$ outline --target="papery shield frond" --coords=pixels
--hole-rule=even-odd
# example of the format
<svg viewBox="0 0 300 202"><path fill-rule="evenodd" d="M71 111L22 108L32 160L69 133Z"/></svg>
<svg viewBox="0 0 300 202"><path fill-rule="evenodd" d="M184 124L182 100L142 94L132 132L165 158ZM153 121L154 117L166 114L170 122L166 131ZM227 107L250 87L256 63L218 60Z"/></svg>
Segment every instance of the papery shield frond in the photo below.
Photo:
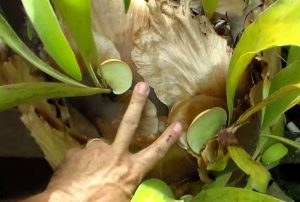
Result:
<svg viewBox="0 0 300 202"><path fill-rule="evenodd" d="M165 2L151 0L147 3L150 10L150 26L146 27L139 32L135 41L135 47L132 53L132 58L138 68L138 71L143 77L154 89L159 99L170 108L177 102L188 97L202 94L221 98L225 98L225 83L227 72L227 68L231 54L231 50L227 45L227 41L216 34L213 28L207 18L203 16L196 16L192 17L189 6L187 1L176 10Z"/></svg>

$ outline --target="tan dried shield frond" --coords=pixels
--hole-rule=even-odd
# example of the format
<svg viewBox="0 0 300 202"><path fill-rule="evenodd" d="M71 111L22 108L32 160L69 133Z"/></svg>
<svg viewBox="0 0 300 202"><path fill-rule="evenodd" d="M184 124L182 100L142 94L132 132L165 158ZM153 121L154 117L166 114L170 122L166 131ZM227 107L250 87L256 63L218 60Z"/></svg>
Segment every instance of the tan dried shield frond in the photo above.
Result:
<svg viewBox="0 0 300 202"><path fill-rule="evenodd" d="M231 56L231 50L227 45L227 41L215 33L214 29L206 17L202 16L192 16L189 5L189 1L182 1L182 4L177 8L172 7L165 1L161 1L149 0L148 5L150 12L150 25L142 29L138 34L135 40L135 47L132 53L132 58L138 68L138 71L143 77L154 89L159 99L170 108L177 102L188 97L202 94L215 97L225 98L225 84L228 64Z"/></svg>

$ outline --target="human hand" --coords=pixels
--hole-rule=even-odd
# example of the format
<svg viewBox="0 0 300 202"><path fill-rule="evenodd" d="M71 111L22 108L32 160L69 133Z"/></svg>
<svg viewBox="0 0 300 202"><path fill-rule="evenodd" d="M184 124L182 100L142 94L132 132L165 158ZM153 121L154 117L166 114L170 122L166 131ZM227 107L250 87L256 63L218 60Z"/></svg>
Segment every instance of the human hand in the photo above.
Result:
<svg viewBox="0 0 300 202"><path fill-rule="evenodd" d="M150 90L148 85L143 82L139 82L135 87L128 107L122 120L115 138L114 142L110 145L99 139L92 139L87 143L85 148L75 148L70 150L66 156L65 161L52 178L45 192L40 196L40 200L36 196L36 200L28 200L30 201L64 201L107 201L129 201L136 188L148 171L150 171L158 161L162 159L169 149L178 139L181 133L182 128L180 123L176 122L170 125L158 139L148 147L137 153L133 154L128 151L131 140L138 126L140 118Z"/></svg>

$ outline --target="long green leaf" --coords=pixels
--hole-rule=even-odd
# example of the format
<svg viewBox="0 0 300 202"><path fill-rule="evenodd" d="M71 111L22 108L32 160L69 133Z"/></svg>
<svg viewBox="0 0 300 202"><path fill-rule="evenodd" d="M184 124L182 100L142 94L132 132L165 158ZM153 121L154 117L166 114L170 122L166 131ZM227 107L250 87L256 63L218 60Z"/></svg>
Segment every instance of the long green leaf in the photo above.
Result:
<svg viewBox="0 0 300 202"><path fill-rule="evenodd" d="M287 61L287 65L289 65L299 60L300 60L300 47L296 46L291 46L289 49L288 57Z"/></svg>
<svg viewBox="0 0 300 202"><path fill-rule="evenodd" d="M125 13L127 13L129 9L131 1L132 0L123 0L124 2Z"/></svg>
<svg viewBox="0 0 300 202"><path fill-rule="evenodd" d="M0 111L27 102L38 101L36 100L55 98L62 97L86 96L101 93L109 93L111 90L98 88L81 87L69 85L61 83L47 82L33 82L31 83L22 83L7 85L0 86Z"/></svg>
<svg viewBox="0 0 300 202"><path fill-rule="evenodd" d="M224 187L222 188L218 188L210 189L203 191L196 195L192 202L285 202L283 201L264 194L245 189L239 188L228 187Z"/></svg>
<svg viewBox="0 0 300 202"><path fill-rule="evenodd" d="M216 180L206 186L204 186L205 191L207 189L212 189L216 188L225 187L229 181L232 175L232 172L228 172L230 173L227 173L217 177L218 178L214 179Z"/></svg>
<svg viewBox="0 0 300 202"><path fill-rule="evenodd" d="M69 29L78 47L83 58L85 64L93 80L95 85L100 86L99 82L93 69L92 64L93 63L100 67L100 63L98 54L94 40L92 32L91 17L91 0L51 0L54 4L55 8L57 8L65 23Z"/></svg>
<svg viewBox="0 0 300 202"><path fill-rule="evenodd" d="M300 83L300 60L297 61L289 65L285 68L283 69L272 79L270 88L269 93L270 94L274 93L274 92L283 87L290 84Z"/></svg>
<svg viewBox="0 0 300 202"><path fill-rule="evenodd" d="M251 159L251 158L246 151L242 148L238 146L228 146L227 148L230 156L240 169L244 171L246 174L250 175L249 181L247 182L250 182L250 187L257 190L258 191L262 192L266 192L268 184L270 180L271 176L269 172L259 163Z"/></svg>
<svg viewBox="0 0 300 202"><path fill-rule="evenodd" d="M255 113L262 109L264 107L268 105L269 105L269 117L276 117L300 102L300 83L296 83L298 84L293 84L285 86L273 93L268 97L261 102L248 109L247 111L242 114L236 122L236 126L244 122ZM270 125L268 119L265 119L265 125Z"/></svg>
<svg viewBox="0 0 300 202"><path fill-rule="evenodd" d="M77 80L81 80L82 78L80 67L79 67L75 56L70 46L61 29L56 17L49 0L22 0L23 5L28 16L37 32L45 47L48 52L62 69L68 74Z"/></svg>
<svg viewBox="0 0 300 202"><path fill-rule="evenodd" d="M0 38L11 48L23 57L29 62L36 67L42 71L58 80L66 83L75 85L80 86L85 86L80 83L70 78L65 75L54 69L46 63L44 62L38 57L24 44L2 16L1 14L0 16Z"/></svg>
<svg viewBox="0 0 300 202"><path fill-rule="evenodd" d="M218 4L218 0L202 0L202 3L204 11L208 18L211 18L214 14L216 10Z"/></svg>
<svg viewBox="0 0 300 202"><path fill-rule="evenodd" d="M278 136L274 135L261 135L262 137L266 137L271 138L275 140L281 141L281 142L293 147L297 149L300 149L300 144L296 142L283 137Z"/></svg>
<svg viewBox="0 0 300 202"><path fill-rule="evenodd" d="M278 136L282 137L284 134L284 129L285 131L284 124L284 117L282 114L277 121L273 124L266 130L261 130L257 145L254 153L252 157L253 159L257 159L259 155L260 155L267 149L274 144L278 142L278 141L271 139L269 139L262 136L265 135L275 134Z"/></svg>
<svg viewBox="0 0 300 202"><path fill-rule="evenodd" d="M229 122L231 122L233 110L235 91L244 71L257 52L276 46L293 45L300 46L300 39L299 35L300 29L300 1L294 0L278 0L260 15L257 20L246 29L236 47L229 66L226 90L227 92L227 101L229 117Z"/></svg>
<svg viewBox="0 0 300 202"><path fill-rule="evenodd" d="M273 79L271 82L271 86L269 91L269 95L275 92L281 88L290 84L300 83L300 60L297 61L289 65L278 73ZM270 103L266 108L265 112L262 126L262 130L265 130L275 122L281 114L283 114L286 110L290 108L290 104L291 103L284 101L290 97L288 95L285 100L285 98L281 98L280 101L275 102L277 103ZM280 111L274 115L274 110L278 109L279 105L281 110L283 111ZM284 106L284 103L286 103L286 106Z"/></svg>

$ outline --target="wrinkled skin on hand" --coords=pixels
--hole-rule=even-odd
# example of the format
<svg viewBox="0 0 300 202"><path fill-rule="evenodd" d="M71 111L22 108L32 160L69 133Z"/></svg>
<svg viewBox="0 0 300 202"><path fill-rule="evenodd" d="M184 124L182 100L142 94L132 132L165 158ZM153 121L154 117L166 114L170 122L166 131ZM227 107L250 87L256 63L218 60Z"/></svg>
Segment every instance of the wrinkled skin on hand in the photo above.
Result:
<svg viewBox="0 0 300 202"><path fill-rule="evenodd" d="M130 201L131 198L136 188L147 172L151 170L158 161L162 159L169 149L178 139L182 129L181 124L177 122L170 125L158 139L153 144L137 153L133 154L128 151L129 145L137 127L145 104L149 93L149 87L145 82L141 82L136 85L129 105L120 125L114 141L111 145L100 139L94 139L88 142L85 148L79 148L71 149L66 156L65 161L54 175L45 191L37 196L28 199L28 201L94 201Z"/></svg>

